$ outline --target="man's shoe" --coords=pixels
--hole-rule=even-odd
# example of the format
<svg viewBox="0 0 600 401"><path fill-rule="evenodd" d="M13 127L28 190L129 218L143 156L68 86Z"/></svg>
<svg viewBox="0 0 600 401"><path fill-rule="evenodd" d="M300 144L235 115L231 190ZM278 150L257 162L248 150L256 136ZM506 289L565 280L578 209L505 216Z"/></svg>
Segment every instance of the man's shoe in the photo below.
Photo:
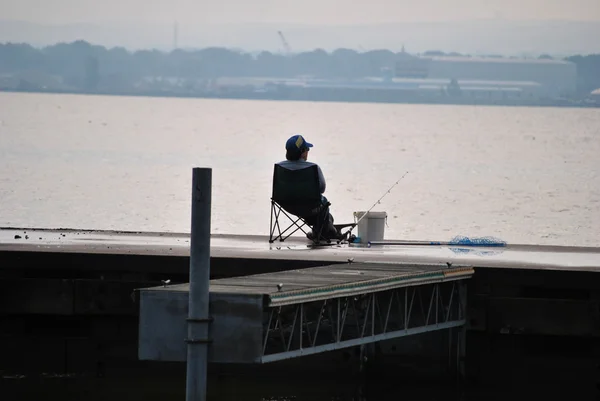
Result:
<svg viewBox="0 0 600 401"><path fill-rule="evenodd" d="M314 242L317 237L317 233L316 233L313 231L312 231L308 233L307 232L306 236L308 239Z"/></svg>

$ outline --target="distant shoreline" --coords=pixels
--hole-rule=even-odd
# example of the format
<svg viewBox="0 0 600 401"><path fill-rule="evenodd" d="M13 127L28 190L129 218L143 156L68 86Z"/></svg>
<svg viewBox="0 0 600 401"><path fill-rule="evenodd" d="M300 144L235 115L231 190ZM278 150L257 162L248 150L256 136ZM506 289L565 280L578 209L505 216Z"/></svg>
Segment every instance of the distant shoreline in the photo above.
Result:
<svg viewBox="0 0 600 401"><path fill-rule="evenodd" d="M496 99L491 101L476 101L465 97L444 99L436 98L420 98L397 100L381 99L373 98L368 100L345 98L326 98L295 96L282 96L275 93L266 93L244 92L229 94L187 93L178 93L163 91L145 91L141 92L129 91L112 91L108 92L96 91L85 91L50 89L46 90L40 89L28 89L0 88L0 93L58 94L106 96L141 97L166 98L204 99L239 100L295 101L353 103L380 104L409 104L432 105L491 106L534 107L594 108L600 108L600 102L565 100L549 100L538 102L520 102L511 101L503 102Z"/></svg>

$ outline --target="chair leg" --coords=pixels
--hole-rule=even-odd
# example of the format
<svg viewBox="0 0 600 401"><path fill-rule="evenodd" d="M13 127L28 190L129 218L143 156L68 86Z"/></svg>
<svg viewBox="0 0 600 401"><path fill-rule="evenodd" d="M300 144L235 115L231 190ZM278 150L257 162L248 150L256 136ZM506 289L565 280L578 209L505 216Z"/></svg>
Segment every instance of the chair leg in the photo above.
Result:
<svg viewBox="0 0 600 401"><path fill-rule="evenodd" d="M293 217L288 214L285 210L281 209L280 210L291 222L290 226L289 226L284 230L280 234L280 241L283 241L299 230L306 234L308 233L305 231L304 226L307 226L306 221L299 217ZM292 229L295 225L296 228L284 237L283 234ZM298 224L300 222L303 224Z"/></svg>
<svg viewBox="0 0 600 401"><path fill-rule="evenodd" d="M273 221L274 205L272 201L271 204L270 223L269 228L270 234L269 239L269 243L273 243L273 236L274 230L273 225Z"/></svg>
<svg viewBox="0 0 600 401"><path fill-rule="evenodd" d="M275 202L271 202L271 207L270 228L270 235L269 242L273 244L274 240L280 237L280 232L278 236L274 237L274 235L276 228L279 229L278 220L278 212L274 203Z"/></svg>
<svg viewBox="0 0 600 401"><path fill-rule="evenodd" d="M281 208L279 208L272 200L271 204L271 208L270 231L270 235L269 242L272 243L277 239L281 239L279 240L282 241L282 235L281 228L279 222L279 216L281 212ZM274 238L275 230L279 233Z"/></svg>
<svg viewBox="0 0 600 401"><path fill-rule="evenodd" d="M270 233L269 242L272 243L278 239L282 242L300 229L306 236L307 232L303 227L308 225L305 220L296 216L292 217L282 208L273 201L271 201ZM292 223L282 231L279 221L279 217L283 213ZM277 231L277 236L274 236L276 229ZM287 235L284 234L291 230Z"/></svg>

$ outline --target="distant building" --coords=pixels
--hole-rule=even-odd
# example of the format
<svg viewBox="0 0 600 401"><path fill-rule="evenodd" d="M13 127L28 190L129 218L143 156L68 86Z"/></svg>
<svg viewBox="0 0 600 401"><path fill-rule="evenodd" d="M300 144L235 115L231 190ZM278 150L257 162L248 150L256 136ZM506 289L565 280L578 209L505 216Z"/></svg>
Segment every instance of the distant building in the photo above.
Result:
<svg viewBox="0 0 600 401"><path fill-rule="evenodd" d="M429 75L429 70L430 60L428 59L417 57L412 56L407 53L403 52L398 55L398 59L395 66L395 76L398 78L427 78Z"/></svg>
<svg viewBox="0 0 600 401"><path fill-rule="evenodd" d="M385 77L367 77L362 79L346 80L315 79L303 80L295 80L291 79L279 82L278 87L282 90L292 91L296 96L304 96L308 99L319 99L326 98L363 100L416 101L425 101L478 104L536 104L542 96L542 85L536 82L526 81L502 81L462 80L419 78L394 78L390 80Z"/></svg>
<svg viewBox="0 0 600 401"><path fill-rule="evenodd" d="M455 80L462 86L462 81L484 81L491 82L496 81L529 83L534 82L540 84L539 93L544 96L557 97L567 95L576 91L577 69L574 63L560 60L540 59L522 59L487 57L456 57L440 56L418 57L401 54L396 62L395 69L397 78L421 78Z"/></svg>

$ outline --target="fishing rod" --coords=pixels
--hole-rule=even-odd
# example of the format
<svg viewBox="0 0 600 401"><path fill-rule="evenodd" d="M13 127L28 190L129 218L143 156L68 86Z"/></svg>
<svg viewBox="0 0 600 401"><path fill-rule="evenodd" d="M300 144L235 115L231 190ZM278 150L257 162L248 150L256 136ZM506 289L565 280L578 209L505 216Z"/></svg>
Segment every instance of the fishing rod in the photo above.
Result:
<svg viewBox="0 0 600 401"><path fill-rule="evenodd" d="M381 200L389 193L390 193L393 188L408 174L408 171L406 171L385 193L372 205L370 209L369 209L353 224L357 225L376 205L380 204Z"/></svg>
<svg viewBox="0 0 600 401"><path fill-rule="evenodd" d="M408 240L391 240L369 241L367 246L370 247L378 245L421 245L428 246L426 245L441 246L471 246L494 247L505 247L508 245L505 241L492 237L471 237L457 236L449 241L430 241Z"/></svg>
<svg viewBox="0 0 600 401"><path fill-rule="evenodd" d="M507 243L500 239L488 236L486 237L476 237L456 236L449 241L431 241L409 240L397 240L393 241L389 240L373 241L369 241L367 246L369 247L379 245L398 245L451 246L471 246L494 247L506 247ZM360 221L377 205L380 204L381 200L408 174L408 170L367 210L356 222L346 225L351 227L343 236L347 238L353 228L357 226Z"/></svg>
<svg viewBox="0 0 600 401"><path fill-rule="evenodd" d="M343 235L346 236L351 232L353 228L357 226L360 221L377 205L380 204L381 200L389 193L390 193L393 188L408 174L408 171L407 171L390 187L389 187L385 193L364 213L362 215L358 220L351 224L350 225L350 229Z"/></svg>

